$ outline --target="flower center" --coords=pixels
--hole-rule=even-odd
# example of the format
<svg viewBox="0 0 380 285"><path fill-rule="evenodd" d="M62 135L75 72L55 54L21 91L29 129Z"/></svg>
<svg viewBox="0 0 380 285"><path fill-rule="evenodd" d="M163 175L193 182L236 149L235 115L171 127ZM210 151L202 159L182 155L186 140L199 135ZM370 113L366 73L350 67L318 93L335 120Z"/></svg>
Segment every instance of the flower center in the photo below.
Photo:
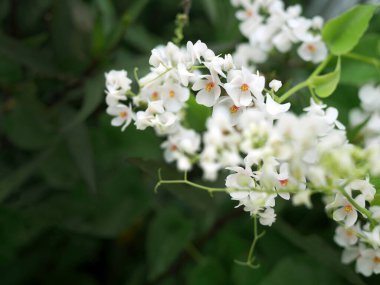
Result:
<svg viewBox="0 0 380 285"><path fill-rule="evenodd" d="M352 206L350 205L345 205L344 207L344 211L347 213L351 213L353 210Z"/></svg>
<svg viewBox="0 0 380 285"><path fill-rule="evenodd" d="M245 12L245 13L247 17L251 17L253 15L253 11L251 9L247 9Z"/></svg>
<svg viewBox="0 0 380 285"><path fill-rule="evenodd" d="M159 93L157 92L153 92L151 95L151 99L154 101L159 99Z"/></svg>
<svg viewBox="0 0 380 285"><path fill-rule="evenodd" d="M287 186L288 184L288 179L283 179L279 180L279 181L282 187L283 186Z"/></svg>
<svg viewBox="0 0 380 285"><path fill-rule="evenodd" d="M249 86L248 85L244 83L245 84L242 84L240 88L242 92L245 92L249 90Z"/></svg>
<svg viewBox="0 0 380 285"><path fill-rule="evenodd" d="M173 145L170 146L170 150L173 152L177 150L177 146L173 144Z"/></svg>
<svg viewBox="0 0 380 285"><path fill-rule="evenodd" d="M373 262L377 264L379 264L380 262L380 258L377 256L376 255L373 259Z"/></svg>
<svg viewBox="0 0 380 285"><path fill-rule="evenodd" d="M206 86L205 88L207 92L209 92L213 89L215 85L214 82L209 82Z"/></svg>
<svg viewBox="0 0 380 285"><path fill-rule="evenodd" d="M354 235L354 231L351 229L347 229L346 231L346 235L349 237L353 236Z"/></svg>
<svg viewBox="0 0 380 285"><path fill-rule="evenodd" d="M128 114L126 111L121 111L123 112L119 112L119 117L123 119L127 118Z"/></svg>
<svg viewBox="0 0 380 285"><path fill-rule="evenodd" d="M316 52L316 48L314 44L308 44L307 46L307 50L311 53L315 53Z"/></svg>
<svg viewBox="0 0 380 285"><path fill-rule="evenodd" d="M169 97L174 98L175 96L175 92L172 90L170 90L169 95Z"/></svg>
<svg viewBox="0 0 380 285"><path fill-rule="evenodd" d="M234 105L229 108L231 113L236 113L239 109L240 108Z"/></svg>

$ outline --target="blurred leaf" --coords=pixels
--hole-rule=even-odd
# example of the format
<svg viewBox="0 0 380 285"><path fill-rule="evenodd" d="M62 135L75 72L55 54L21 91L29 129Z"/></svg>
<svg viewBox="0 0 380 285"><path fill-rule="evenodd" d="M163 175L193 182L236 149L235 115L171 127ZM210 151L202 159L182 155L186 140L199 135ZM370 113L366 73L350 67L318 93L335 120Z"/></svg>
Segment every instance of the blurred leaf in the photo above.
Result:
<svg viewBox="0 0 380 285"><path fill-rule="evenodd" d="M220 261L210 258L206 258L201 260L197 265L191 272L189 276L188 285L203 285L216 284L221 285L226 284L231 284L228 279L228 275L227 275L225 270L221 265Z"/></svg>
<svg viewBox="0 0 380 285"><path fill-rule="evenodd" d="M0 202L7 198L10 194L24 183L29 177L35 173L35 172L45 160L53 149L50 148L36 155L29 161L23 164L22 166L15 170L5 178L0 179Z"/></svg>
<svg viewBox="0 0 380 285"><path fill-rule="evenodd" d="M208 117L210 117L212 110L209 108L202 105L196 103L195 98L195 96L190 96L190 99L187 101L187 105L185 121L185 125L190 128L195 130L196 131L201 132L206 130L206 122Z"/></svg>
<svg viewBox="0 0 380 285"><path fill-rule="evenodd" d="M175 208L168 208L164 209L161 209L156 217L151 223L148 231L146 245L147 255L147 259L149 266L149 279L152 280L165 271L177 257L184 248L186 247L192 236L192 225L191 221L187 219Z"/></svg>
<svg viewBox="0 0 380 285"><path fill-rule="evenodd" d="M83 72L90 62L89 54L90 46L90 33L92 30L93 18L89 4L82 1L68 0L66 1L53 1L53 17L51 26L52 32L52 40L55 57L58 61L61 68L67 72L74 73L79 73Z"/></svg>
<svg viewBox="0 0 380 285"><path fill-rule="evenodd" d="M367 4L365 5L358 5L335 18L327 22L322 31L322 35L324 40L333 54L338 55L347 53L355 47L367 29L371 19L378 6L373 4Z"/></svg>
<svg viewBox="0 0 380 285"><path fill-rule="evenodd" d="M84 87L84 96L82 105L80 110L77 114L72 116L72 118L68 119L69 123L63 128L64 131L68 130L73 127L77 124L84 121L87 117L91 115L99 105L102 102L104 89L105 80L103 74L98 74L92 78L87 80Z"/></svg>
<svg viewBox="0 0 380 285"><path fill-rule="evenodd" d="M372 81L373 82L380 82L380 70L373 65L355 60L347 58L342 58L341 79L341 83L357 86L360 86ZM380 34L368 34L363 37L353 51L354 53L370 57L376 58L380 58L380 51L377 50L377 46L379 46L380 42Z"/></svg>
<svg viewBox="0 0 380 285"><path fill-rule="evenodd" d="M341 68L340 58L338 57L336 66L334 71L331 72L326 74L322 75L313 76L311 79L311 85L314 89L316 93L319 97L324 98L328 97L333 94L338 84L340 79Z"/></svg>
<svg viewBox="0 0 380 285"><path fill-rule="evenodd" d="M214 26L217 24L218 18L218 5L217 1L213 0L209 0L205 1L201 1L202 4L207 14Z"/></svg>
<svg viewBox="0 0 380 285"><path fill-rule="evenodd" d="M79 123L69 131L65 132L65 138L68 144L69 150L81 173L84 180L92 192L96 192L97 187L96 183L94 162L92 144L88 132L86 125L83 123Z"/></svg>
<svg viewBox="0 0 380 285"><path fill-rule="evenodd" d="M46 108L38 100L36 94L37 92L35 84L31 83L27 83L19 86L19 90L16 91L17 93L12 102L12 106L9 112L5 114L3 119L0 123L4 129L6 135L10 141L22 149L29 150L38 150L44 148L50 143L54 136L54 126L51 122L51 117Z"/></svg>
<svg viewBox="0 0 380 285"><path fill-rule="evenodd" d="M27 46L21 42L14 39L8 37L0 33L0 54L7 57L13 61L20 64L25 66L29 69L41 75L48 77L61 77L64 75L51 63L53 62L47 55Z"/></svg>
<svg viewBox="0 0 380 285"><path fill-rule="evenodd" d="M153 34L148 31L141 25L134 25L133 29L129 29L126 34L125 37L126 42L137 49L141 52L148 54L150 54L151 50L155 47L161 44L162 44L162 40L160 38Z"/></svg>
<svg viewBox="0 0 380 285"><path fill-rule="evenodd" d="M263 281L258 284L263 285L272 285L295 284L303 284L306 282L311 285L317 285L321 284L328 285L328 284L333 285L339 284L339 279L326 268L322 267L310 258L306 256L299 255L286 258L279 261L274 269L265 277Z"/></svg>
<svg viewBox="0 0 380 285"><path fill-rule="evenodd" d="M365 285L365 284L357 274L349 267L341 263L340 253L339 253L317 235L304 236L300 234L294 229L283 221L277 220L274 228L279 234L283 236L310 256L324 265L329 267L332 271L338 274L352 284Z"/></svg>

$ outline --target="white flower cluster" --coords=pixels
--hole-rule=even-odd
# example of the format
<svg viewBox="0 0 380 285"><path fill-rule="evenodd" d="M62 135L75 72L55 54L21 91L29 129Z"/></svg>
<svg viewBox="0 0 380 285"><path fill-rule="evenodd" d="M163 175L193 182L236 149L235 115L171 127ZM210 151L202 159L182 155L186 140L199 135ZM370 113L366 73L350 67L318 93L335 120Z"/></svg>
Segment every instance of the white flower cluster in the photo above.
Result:
<svg viewBox="0 0 380 285"><path fill-rule="evenodd" d="M226 177L226 190L235 201L253 216L257 217L262 225L271 226L276 219L275 206L276 198L291 199L294 205L312 207L310 196L314 193L322 193L328 202L325 210L341 225L337 230L337 243L341 245L348 240L345 254L354 250L353 245L360 244L355 250L359 253L349 260L357 259L357 270L366 275L379 272L378 255L380 220L380 207L369 207L376 191L367 178L380 175L380 144L363 149L350 144L346 137L345 127L339 122L337 109L318 103L312 99L310 105L298 116L289 111L290 103L280 104L276 102L276 93L282 82L274 80L267 85L264 77L258 73L253 73L244 67L236 68L231 56L217 56L203 43L199 41L194 44L188 41L186 48L180 48L171 43L154 49L150 58L151 71L138 81L139 91L136 95L130 89L130 82L125 71L112 71L106 74L108 113L113 116L112 125L125 127L133 121L137 129L154 128L157 134L166 138L162 145L165 160L170 163L175 161L178 169L184 171L190 170L196 162L203 171L205 179L216 180L219 171L226 169L234 172ZM201 135L186 127L186 111L190 97L195 96L196 103L212 108L212 116L207 120L205 132ZM355 238L345 239L342 235L351 228L355 228ZM370 223L361 228L361 221Z"/></svg>
<svg viewBox="0 0 380 285"><path fill-rule="evenodd" d="M380 85L376 86L373 84L365 84L359 91L359 96L361 103L361 109L358 108L353 110L350 114L350 122L353 127L357 127L362 125L360 134L364 137L365 141L365 145L368 146L375 144L380 144Z"/></svg>
<svg viewBox="0 0 380 285"><path fill-rule="evenodd" d="M282 0L231 0L232 5L240 7L235 16L241 21L240 28L241 33L249 40L249 43L243 43L238 46L234 56L235 62L237 66L248 66L263 63L267 60L269 53L274 49L281 53L285 53L291 50L294 45L298 45L297 53L303 60L318 63L324 60L328 54L326 46L321 38L321 30L323 26L323 19L319 16L309 19L302 16L302 7L299 5L290 6L286 9Z"/></svg>

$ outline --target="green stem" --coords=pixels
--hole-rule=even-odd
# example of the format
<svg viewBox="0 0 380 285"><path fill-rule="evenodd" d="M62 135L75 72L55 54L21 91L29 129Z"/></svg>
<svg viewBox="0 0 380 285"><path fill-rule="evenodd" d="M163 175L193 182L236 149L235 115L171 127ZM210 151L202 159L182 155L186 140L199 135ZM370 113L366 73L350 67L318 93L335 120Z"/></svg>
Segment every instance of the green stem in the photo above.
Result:
<svg viewBox="0 0 380 285"><path fill-rule="evenodd" d="M307 87L309 85L309 81L308 80L301 82L294 86L285 93L279 98L278 103L281 103L288 99L289 97L301 89Z"/></svg>
<svg viewBox="0 0 380 285"><path fill-rule="evenodd" d="M352 53L348 53L343 55L341 55L347 58L353 59L359 61L373 65L377 67L378 68L380 68L380 60L378 60L375 58L370 57L358 54Z"/></svg>

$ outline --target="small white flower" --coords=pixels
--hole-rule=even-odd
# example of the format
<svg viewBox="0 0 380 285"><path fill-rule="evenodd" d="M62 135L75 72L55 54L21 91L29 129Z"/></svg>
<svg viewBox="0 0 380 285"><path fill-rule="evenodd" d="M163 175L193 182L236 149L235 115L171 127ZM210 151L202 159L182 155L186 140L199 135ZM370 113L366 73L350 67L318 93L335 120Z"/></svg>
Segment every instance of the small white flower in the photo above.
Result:
<svg viewBox="0 0 380 285"><path fill-rule="evenodd" d="M356 190L361 192L364 196L367 201L371 201L373 200L376 193L376 190L373 185L369 182L368 178L365 180L355 180L351 182L348 186L351 190Z"/></svg>
<svg viewBox="0 0 380 285"><path fill-rule="evenodd" d="M362 274L367 277L372 275L373 273L378 274L380 273L380 249L372 249L368 248L361 251L360 254L359 258L357 260L356 267L356 271Z"/></svg>
<svg viewBox="0 0 380 285"><path fill-rule="evenodd" d="M208 49L207 45L199 40L194 44L188 40L187 45L187 51L190 55L193 65L196 61L197 59L198 63L202 63L202 57L205 61L215 56L214 52L212 50Z"/></svg>
<svg viewBox="0 0 380 285"><path fill-rule="evenodd" d="M288 111L290 107L290 103L282 104L275 102L269 94L267 94L266 99L266 110L271 116L275 116Z"/></svg>
<svg viewBox="0 0 380 285"><path fill-rule="evenodd" d="M246 107L237 107L234 103L234 102L231 98L227 96L222 96L224 97L220 97L218 101L215 105L213 109L213 115L219 112L221 112L221 109L223 109L225 114L230 116L229 117L231 125L236 125L238 121L241 114L245 111Z"/></svg>
<svg viewBox="0 0 380 285"><path fill-rule="evenodd" d="M294 195L292 197L292 202L294 206L298 206L303 205L310 209L312 208L312 205L310 197L311 197L312 193L310 190L308 190L304 189L306 190L301 190Z"/></svg>
<svg viewBox="0 0 380 285"><path fill-rule="evenodd" d="M124 131L126 127L130 124L135 115L134 114L130 107L126 106L122 104L119 104L115 106L111 106L107 109L107 113L112 116L116 116L113 118L111 122L112 126L122 126L122 131Z"/></svg>
<svg viewBox="0 0 380 285"><path fill-rule="evenodd" d="M168 84L170 85L165 85L163 93L163 104L166 110L170 112L177 112L183 107L184 103L185 102L189 99L190 93L188 88L181 87L180 85L176 84Z"/></svg>
<svg viewBox="0 0 380 285"><path fill-rule="evenodd" d="M269 87L275 91L276 93L282 86L282 82L278 80L273 80L269 83Z"/></svg>
<svg viewBox="0 0 380 285"><path fill-rule="evenodd" d="M198 104L210 107L214 105L218 99L221 93L221 89L219 85L220 83L219 79L215 79L212 75L207 75L201 78L200 78L194 82L192 89L195 91L199 91L196 96L196 101Z"/></svg>
<svg viewBox="0 0 380 285"><path fill-rule="evenodd" d="M270 226L274 223L276 219L276 215L273 208L267 207L264 212L259 212L259 214L258 214L260 218L259 219L260 224L264 225L265 226Z"/></svg>
<svg viewBox="0 0 380 285"><path fill-rule="evenodd" d="M250 168L234 167L229 167L226 169L236 172L236 173L228 175L226 179L226 187L236 189L247 189L255 187L255 182L253 178L253 173L251 169Z"/></svg>
<svg viewBox="0 0 380 285"><path fill-rule="evenodd" d="M310 61L314 63L318 63L322 61L327 57L328 53L328 51L326 45L321 41L317 41L313 42L305 42L299 47L297 51L299 56L304 60L306 61Z"/></svg>
<svg viewBox="0 0 380 285"><path fill-rule="evenodd" d="M333 203L327 206L328 208L333 207L337 207L337 208L333 213L333 219L337 221L344 221L346 227L350 227L354 225L358 217L358 215L357 211L353 205L341 194L337 192L335 199ZM359 206L364 207L365 207L365 201L364 196L361 194L354 199Z"/></svg>
<svg viewBox="0 0 380 285"><path fill-rule="evenodd" d="M257 98L262 97L262 92L264 88L265 84L265 78L259 75L253 74L247 69L243 67L242 70L232 71L228 74L228 82L223 86L232 99L237 107L244 106L249 106L252 101L252 94Z"/></svg>
<svg viewBox="0 0 380 285"><path fill-rule="evenodd" d="M132 81L128 78L127 73L125 70L115 71L117 70L113 70L105 74L106 80L106 86L107 90L111 93L115 92L119 92L124 94L131 89L130 84L131 86Z"/></svg>
<svg viewBox="0 0 380 285"><path fill-rule="evenodd" d="M357 225L350 227L346 228L342 226L338 226L336 229L334 239L337 244L343 247L347 247L352 246L356 244L358 240L358 233L360 233L360 229L359 225Z"/></svg>

